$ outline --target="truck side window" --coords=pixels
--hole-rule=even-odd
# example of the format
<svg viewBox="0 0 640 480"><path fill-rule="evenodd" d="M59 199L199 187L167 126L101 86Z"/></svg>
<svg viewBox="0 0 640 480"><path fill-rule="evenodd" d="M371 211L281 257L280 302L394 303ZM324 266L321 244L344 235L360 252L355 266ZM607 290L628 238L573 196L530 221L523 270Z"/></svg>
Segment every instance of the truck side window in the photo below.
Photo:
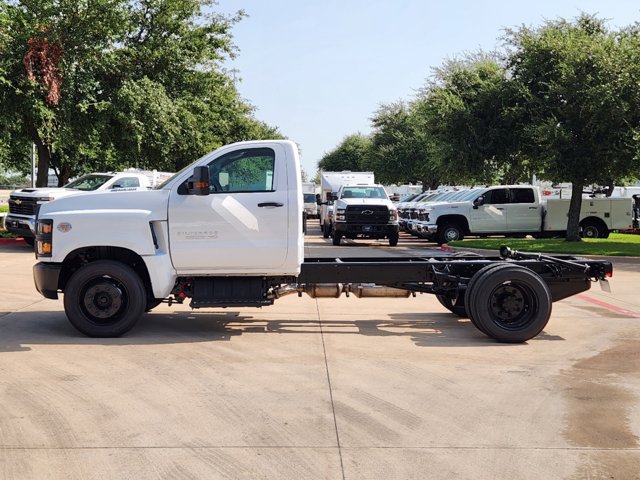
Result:
<svg viewBox="0 0 640 480"><path fill-rule="evenodd" d="M484 204L504 204L509 203L509 193L508 189L504 188L505 189L496 189L487 191L484 195L485 200Z"/></svg>
<svg viewBox="0 0 640 480"><path fill-rule="evenodd" d="M511 203L534 203L535 199L533 190L529 188L515 188L510 190L511 196Z"/></svg>
<svg viewBox="0 0 640 480"><path fill-rule="evenodd" d="M112 187L113 188L129 188L140 187L140 183L138 178L136 177L124 177L119 179L118 179Z"/></svg>
<svg viewBox="0 0 640 480"><path fill-rule="evenodd" d="M275 152L268 148L254 148L231 152L215 159L209 165L211 193L220 192L256 192L273 191L275 156Z"/></svg>

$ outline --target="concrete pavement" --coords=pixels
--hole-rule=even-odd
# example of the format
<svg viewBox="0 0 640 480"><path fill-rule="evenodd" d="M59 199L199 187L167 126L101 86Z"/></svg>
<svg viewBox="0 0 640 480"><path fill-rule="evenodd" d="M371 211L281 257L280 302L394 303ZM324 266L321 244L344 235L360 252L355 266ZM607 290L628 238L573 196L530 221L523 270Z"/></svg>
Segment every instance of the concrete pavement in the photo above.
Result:
<svg viewBox="0 0 640 480"><path fill-rule="evenodd" d="M170 478L227 479L530 479L640 479L640 265L616 265L610 295L597 288L555 304L550 323L542 334L524 345L502 345L488 339L469 323L446 312L430 294L407 299L320 299L285 297L266 309L208 309L192 311L186 306L161 306L145 316L134 330L120 339L89 339L77 333L65 318L61 301L44 300L35 291L30 273L34 254L22 243L0 244L0 405L0 477L7 479L161 479ZM318 235L309 235L307 252L314 255L429 254L424 245L402 239L397 251L379 242L358 241L336 250Z"/></svg>

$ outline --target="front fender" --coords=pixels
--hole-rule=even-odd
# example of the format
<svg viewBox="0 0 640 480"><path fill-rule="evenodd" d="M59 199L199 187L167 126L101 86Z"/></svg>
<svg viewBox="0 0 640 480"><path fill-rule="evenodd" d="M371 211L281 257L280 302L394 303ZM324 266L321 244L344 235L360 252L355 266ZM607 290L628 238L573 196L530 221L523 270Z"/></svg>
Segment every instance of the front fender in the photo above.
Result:
<svg viewBox="0 0 640 480"><path fill-rule="evenodd" d="M52 243L52 251L51 262L62 262L73 251L90 247L118 247L130 250L141 256L155 255L155 246L150 224L154 217L150 210L132 210L86 210L55 212L49 213L46 217L53 220ZM68 224L70 228L60 228L60 224Z"/></svg>

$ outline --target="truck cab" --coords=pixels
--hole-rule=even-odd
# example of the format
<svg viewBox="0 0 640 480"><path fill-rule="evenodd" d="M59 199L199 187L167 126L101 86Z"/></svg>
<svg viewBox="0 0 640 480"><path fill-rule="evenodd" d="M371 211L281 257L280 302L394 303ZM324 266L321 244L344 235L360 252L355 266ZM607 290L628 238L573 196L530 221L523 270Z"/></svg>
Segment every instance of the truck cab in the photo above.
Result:
<svg viewBox="0 0 640 480"><path fill-rule="evenodd" d="M399 237L397 208L389 198L387 193L382 185L343 185L338 192L333 208L334 219L333 224L332 239L334 245L340 245L341 238L366 238L379 239L388 238L390 247L397 245Z"/></svg>

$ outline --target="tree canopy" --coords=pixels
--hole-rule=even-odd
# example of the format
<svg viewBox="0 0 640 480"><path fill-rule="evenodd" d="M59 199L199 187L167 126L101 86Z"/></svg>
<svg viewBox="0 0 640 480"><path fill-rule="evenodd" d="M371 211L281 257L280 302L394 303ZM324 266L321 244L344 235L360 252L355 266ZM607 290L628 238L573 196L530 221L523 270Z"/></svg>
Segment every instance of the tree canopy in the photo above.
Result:
<svg viewBox="0 0 640 480"><path fill-rule="evenodd" d="M176 170L216 147L237 140L282 137L278 130L254 119L252 107L240 98L233 81L222 68L221 62L236 53L232 40L232 28L243 16L242 12L230 17L208 12L216 3L211 0L0 0L0 97L3 107L0 117L0 162L23 171L28 163L28 144L35 142L38 152L38 185L45 185L49 166L57 172L61 183L72 175L91 170L117 169L129 166Z"/></svg>

